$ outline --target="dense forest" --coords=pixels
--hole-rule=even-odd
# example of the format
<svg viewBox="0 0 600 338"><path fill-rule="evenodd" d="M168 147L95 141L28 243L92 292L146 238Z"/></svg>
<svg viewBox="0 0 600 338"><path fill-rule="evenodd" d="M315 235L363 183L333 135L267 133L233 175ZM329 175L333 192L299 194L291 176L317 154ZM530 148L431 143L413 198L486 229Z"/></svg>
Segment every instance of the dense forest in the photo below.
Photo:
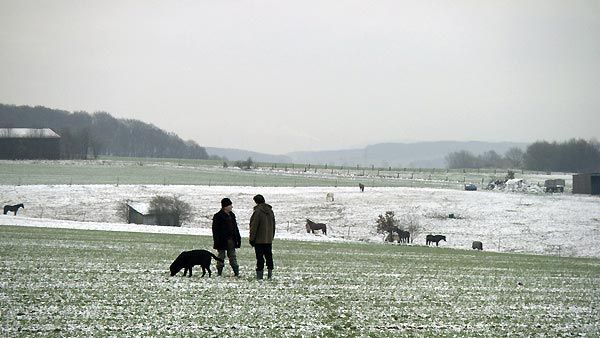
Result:
<svg viewBox="0 0 600 338"><path fill-rule="evenodd" d="M594 140L573 139L563 142L556 142L538 141L529 145L525 151L518 148L512 148L503 155L498 154L492 150L479 155L466 151L453 152L446 156L446 161L449 168L507 168L546 171L575 172L600 172L600 143Z"/></svg>
<svg viewBox="0 0 600 338"><path fill-rule="evenodd" d="M50 128L61 136L60 148L61 158L69 159L95 157L99 155L138 157L183 158L205 159L209 157L205 149L193 141L185 141L173 133L164 131L153 125L132 119L118 119L105 112L98 112L91 114L84 112L73 112L51 109L41 106L31 107L0 104L0 128Z"/></svg>

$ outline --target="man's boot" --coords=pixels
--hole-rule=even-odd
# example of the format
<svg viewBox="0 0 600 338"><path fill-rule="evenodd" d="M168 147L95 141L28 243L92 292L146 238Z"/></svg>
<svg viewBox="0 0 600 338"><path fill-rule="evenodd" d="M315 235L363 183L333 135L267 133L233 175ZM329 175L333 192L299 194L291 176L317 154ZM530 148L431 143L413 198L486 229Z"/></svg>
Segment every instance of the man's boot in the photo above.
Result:
<svg viewBox="0 0 600 338"><path fill-rule="evenodd" d="M268 277L266 278L271 279L272 277L272 273L273 269L268 269Z"/></svg>
<svg viewBox="0 0 600 338"><path fill-rule="evenodd" d="M232 266L233 272L234 270L234 275L235 277L239 277L239 266Z"/></svg>
<svg viewBox="0 0 600 338"><path fill-rule="evenodd" d="M221 276L222 275L223 267L217 267L217 276Z"/></svg>
<svg viewBox="0 0 600 338"><path fill-rule="evenodd" d="M256 272L257 280L262 280L263 278L263 271L261 270L259 271L258 269Z"/></svg>

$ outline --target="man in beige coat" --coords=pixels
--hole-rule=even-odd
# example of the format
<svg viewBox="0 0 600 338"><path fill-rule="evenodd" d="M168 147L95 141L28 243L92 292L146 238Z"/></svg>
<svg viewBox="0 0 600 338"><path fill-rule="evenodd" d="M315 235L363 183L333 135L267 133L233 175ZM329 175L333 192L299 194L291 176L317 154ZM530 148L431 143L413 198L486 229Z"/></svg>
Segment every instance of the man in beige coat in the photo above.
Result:
<svg viewBox="0 0 600 338"><path fill-rule="evenodd" d="M268 272L268 279L272 279L272 271L274 267L272 253L272 244L275 232L275 218L271 206L265 203L265 198L260 194L253 197L256 204L254 211L250 219L250 230L249 239L250 245L254 247L257 262L256 269L256 275L258 280L263 279L263 274L265 262L266 261Z"/></svg>

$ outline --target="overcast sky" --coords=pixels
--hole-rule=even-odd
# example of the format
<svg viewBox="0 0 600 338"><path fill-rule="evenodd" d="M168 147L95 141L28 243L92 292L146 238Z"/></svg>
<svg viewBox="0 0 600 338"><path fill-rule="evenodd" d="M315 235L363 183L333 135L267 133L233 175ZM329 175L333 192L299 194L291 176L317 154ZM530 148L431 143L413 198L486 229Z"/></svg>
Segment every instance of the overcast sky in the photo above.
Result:
<svg viewBox="0 0 600 338"><path fill-rule="evenodd" d="M52 1L0 0L0 103L22 105L39 105L71 111L106 111L119 118L136 118L207 146L238 148L271 153L305 150L346 149L380 142L454 140L507 141L565 140L574 137L590 139L600 135L600 0L586 1L561 0L469 1L309 1L147 1Z"/></svg>

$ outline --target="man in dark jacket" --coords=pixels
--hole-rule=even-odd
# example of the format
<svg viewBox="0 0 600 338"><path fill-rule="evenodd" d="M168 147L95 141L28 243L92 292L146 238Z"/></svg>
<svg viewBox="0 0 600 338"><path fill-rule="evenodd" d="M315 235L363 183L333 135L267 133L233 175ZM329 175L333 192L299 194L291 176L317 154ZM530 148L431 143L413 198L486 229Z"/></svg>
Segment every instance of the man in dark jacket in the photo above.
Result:
<svg viewBox="0 0 600 338"><path fill-rule="evenodd" d="M240 248L241 244L241 238L238 227L235 214L231 211L233 207L230 198L223 198L221 201L221 210L213 216L212 229L214 243L213 248L217 250L219 258L224 259L226 253L235 276L239 278L239 266L237 262L236 252L235 248ZM217 273L220 277L225 263L217 262Z"/></svg>
<svg viewBox="0 0 600 338"><path fill-rule="evenodd" d="M265 203L265 198L260 194L253 197L256 204L250 220L249 239L250 243L255 249L256 261L257 259L256 274L258 280L263 279L263 274L265 262L266 261L268 272L268 278L272 279L272 271L274 267L272 253L272 243L275 232L275 218L271 206Z"/></svg>

